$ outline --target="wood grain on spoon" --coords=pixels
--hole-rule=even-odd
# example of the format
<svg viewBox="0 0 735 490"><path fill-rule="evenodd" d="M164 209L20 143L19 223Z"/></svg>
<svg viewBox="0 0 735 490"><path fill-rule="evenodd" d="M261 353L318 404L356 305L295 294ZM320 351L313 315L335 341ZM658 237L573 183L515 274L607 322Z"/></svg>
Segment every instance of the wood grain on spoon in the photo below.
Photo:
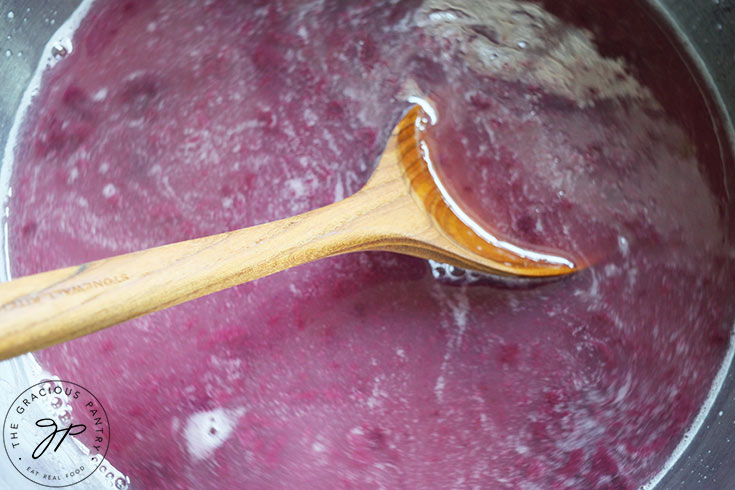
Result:
<svg viewBox="0 0 735 490"><path fill-rule="evenodd" d="M527 251L498 240L468 220L435 178L424 129L430 120L419 106L414 106L395 128L373 175L360 191L343 201L293 217L244 229L177 243L21 278L0 284L0 359L51 346L128 320L317 259L355 251L391 251L439 261L483 272L539 277L557 276L570 273L580 267L567 258Z"/></svg>

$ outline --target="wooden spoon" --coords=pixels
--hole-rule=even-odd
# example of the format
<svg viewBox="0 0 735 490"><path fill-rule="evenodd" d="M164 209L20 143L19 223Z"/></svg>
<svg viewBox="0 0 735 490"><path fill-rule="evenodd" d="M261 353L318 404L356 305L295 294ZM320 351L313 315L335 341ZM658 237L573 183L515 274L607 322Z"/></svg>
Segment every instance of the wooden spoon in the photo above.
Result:
<svg viewBox="0 0 735 490"><path fill-rule="evenodd" d="M420 106L414 106L395 128L373 175L361 190L345 200L293 217L244 229L177 243L20 278L0 285L0 359L47 347L159 310L311 261L348 252L374 250L398 252L488 273L543 277L567 274L581 267L567 258L527 251L498 240L479 227L459 209L436 177L424 132L430 118Z"/></svg>

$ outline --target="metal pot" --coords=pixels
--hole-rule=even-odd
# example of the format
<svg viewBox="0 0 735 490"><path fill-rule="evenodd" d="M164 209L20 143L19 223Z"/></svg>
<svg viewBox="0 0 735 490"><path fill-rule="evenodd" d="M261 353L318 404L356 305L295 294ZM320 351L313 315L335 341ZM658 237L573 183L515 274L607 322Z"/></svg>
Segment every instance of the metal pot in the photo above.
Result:
<svg viewBox="0 0 735 490"><path fill-rule="evenodd" d="M735 0L649 0L668 25L667 29L688 52L690 59L718 105L728 146L733 149L735 109ZM0 0L0 148L5 148L14 117L44 48L59 27L77 7L79 0L58 0L54 2L30 2L22 0ZM687 444L681 444L682 453L673 455L671 465L654 481L656 489L735 488L735 363L730 359L730 365L723 366L721 372L725 379L708 413L701 414L700 425L695 424ZM30 383L18 359L0 363L0 402L5 402L5 391L9 395L23 390ZM0 457L0 488L18 488L22 485L33 486L12 470L5 457ZM0 281L8 277L5 225L0 231ZM106 483L114 488L125 488L128 482L111 467L105 471ZM102 481L93 478L78 487L97 488ZM6 196L8 182L0 180L0 196ZM0 405L4 413L7 403Z"/></svg>

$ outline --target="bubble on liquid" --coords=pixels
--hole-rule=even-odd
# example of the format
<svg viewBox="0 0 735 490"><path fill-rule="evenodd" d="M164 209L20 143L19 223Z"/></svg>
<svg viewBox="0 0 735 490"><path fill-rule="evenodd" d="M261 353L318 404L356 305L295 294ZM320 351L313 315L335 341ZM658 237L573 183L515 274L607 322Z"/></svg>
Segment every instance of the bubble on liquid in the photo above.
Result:
<svg viewBox="0 0 735 490"><path fill-rule="evenodd" d="M56 61L65 57L72 52L73 49L72 40L68 37L58 39L51 48L51 54Z"/></svg>
<svg viewBox="0 0 735 490"><path fill-rule="evenodd" d="M68 53L67 49L63 46L58 44L55 44L52 48L51 52L52 56L56 59L60 59L66 56Z"/></svg>
<svg viewBox="0 0 735 490"><path fill-rule="evenodd" d="M7 58L11 57L12 55L12 51L10 49L6 49L4 53Z"/></svg>
<svg viewBox="0 0 735 490"><path fill-rule="evenodd" d="M7 15L7 17L10 21L11 20L15 17L15 13L13 11L9 11Z"/></svg>
<svg viewBox="0 0 735 490"><path fill-rule="evenodd" d="M473 271L467 270L454 266L432 260L428 260L431 269L432 275L437 281L455 284L470 284L475 282L488 276L488 275Z"/></svg>
<svg viewBox="0 0 735 490"><path fill-rule="evenodd" d="M433 278L441 283L460 286L464 285L479 284L494 287L501 289L530 289L548 284L561 279L560 277L524 277L518 276L489 274L465 269L432 260L428 260Z"/></svg>
<svg viewBox="0 0 735 490"><path fill-rule="evenodd" d="M66 425L70 423L72 415L70 410L66 410L64 413L59 416L59 420L62 424Z"/></svg>
<svg viewBox="0 0 735 490"><path fill-rule="evenodd" d="M54 409L59 409L63 405L63 401L60 397L56 397L52 400L51 405Z"/></svg>
<svg viewBox="0 0 735 490"><path fill-rule="evenodd" d="M129 482L130 481L128 477L118 477L115 481L115 488L119 490L122 490L128 488Z"/></svg>

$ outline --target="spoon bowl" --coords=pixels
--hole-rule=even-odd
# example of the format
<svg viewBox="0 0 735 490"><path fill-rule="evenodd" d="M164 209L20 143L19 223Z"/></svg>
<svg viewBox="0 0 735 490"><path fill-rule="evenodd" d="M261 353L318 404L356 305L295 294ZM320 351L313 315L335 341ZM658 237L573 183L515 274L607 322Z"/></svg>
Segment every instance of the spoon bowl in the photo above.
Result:
<svg viewBox="0 0 735 490"><path fill-rule="evenodd" d="M373 179L379 176L395 174L395 169L400 170L402 179L392 175L392 180L403 180L403 184L409 183L410 192L400 191L411 196L418 206L412 207L406 203L401 205L407 212L420 213L413 219L428 228L424 233L413 236L421 240L416 251L406 253L451 264L463 268L493 274L533 277L552 277L570 273L577 269L579 261L562 256L523 248L498 238L470 217L453 198L438 176L431 154L431 143L428 137L428 127L431 123L431 116L419 105L415 105L404 117L396 127L374 174ZM410 237L409 228L405 228L404 237ZM371 179L365 189L369 189Z"/></svg>

